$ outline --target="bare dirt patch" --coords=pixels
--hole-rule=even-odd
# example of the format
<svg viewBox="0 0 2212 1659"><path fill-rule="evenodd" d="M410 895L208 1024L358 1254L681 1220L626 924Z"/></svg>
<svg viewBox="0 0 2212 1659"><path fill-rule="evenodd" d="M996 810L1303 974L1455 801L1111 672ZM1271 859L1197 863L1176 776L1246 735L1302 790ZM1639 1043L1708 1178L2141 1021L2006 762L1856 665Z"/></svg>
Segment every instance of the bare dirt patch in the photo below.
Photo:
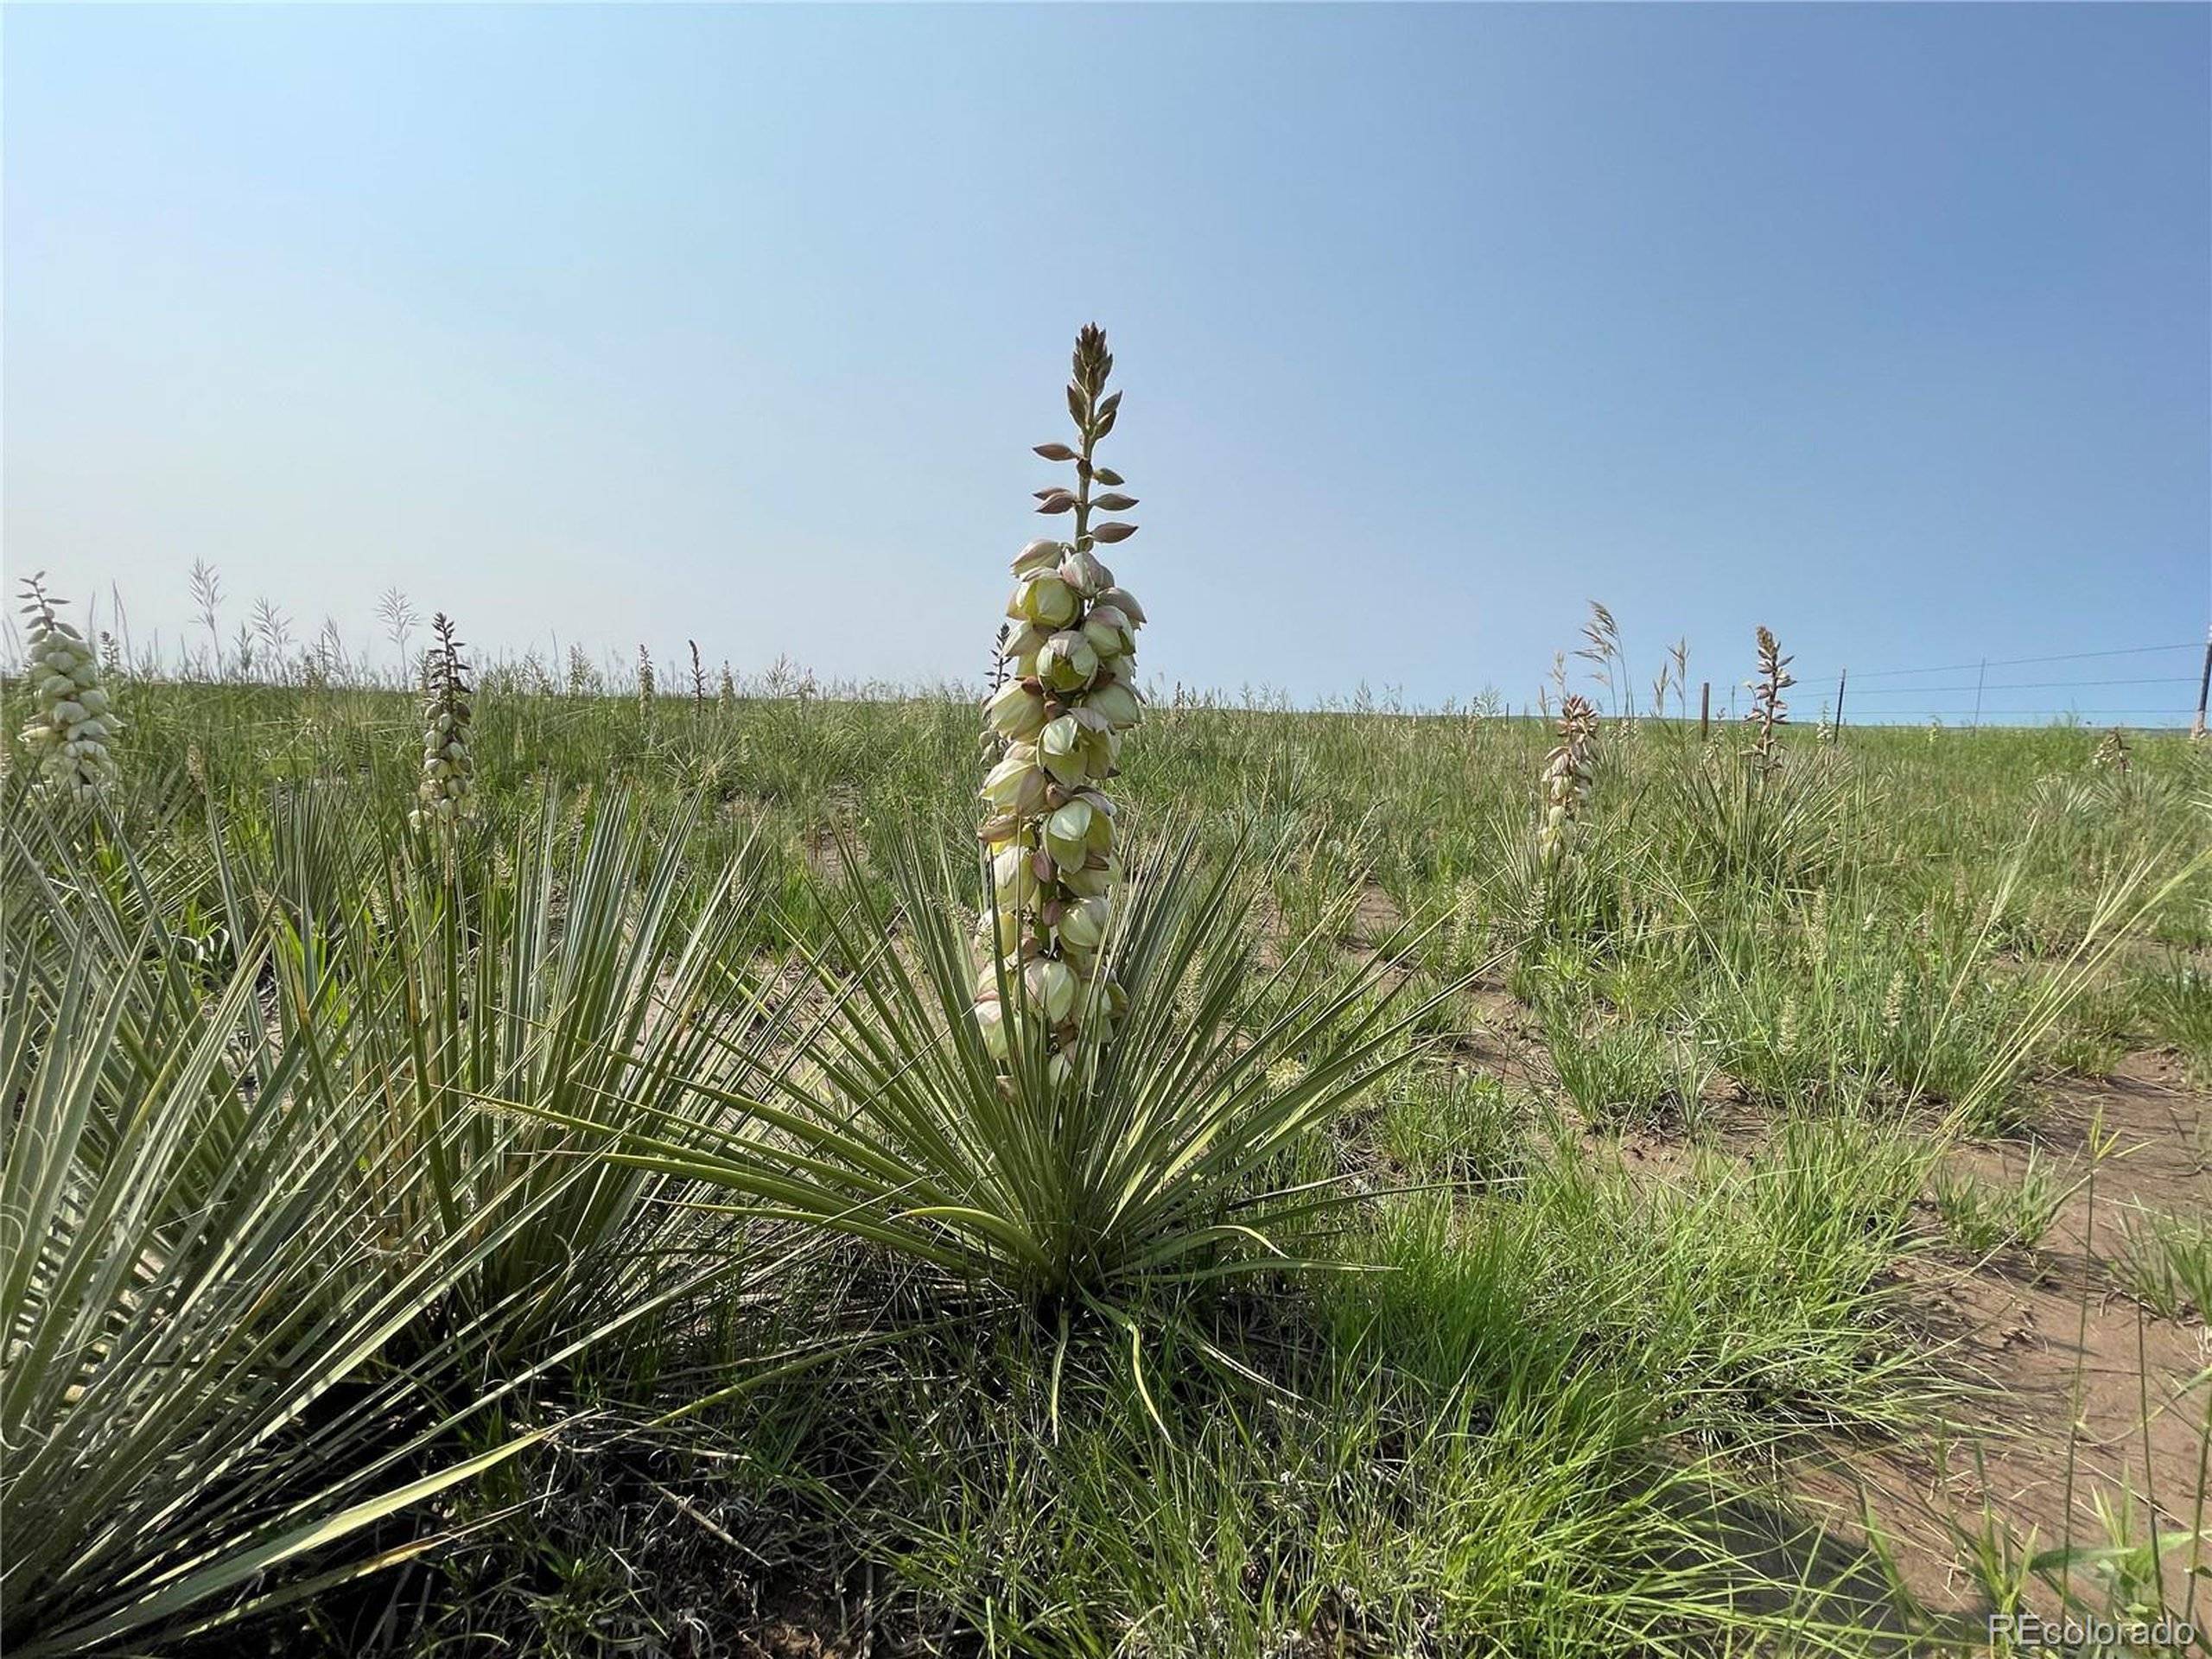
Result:
<svg viewBox="0 0 2212 1659"><path fill-rule="evenodd" d="M2196 1216L2212 1211L2212 1172L2204 1155L2212 1103L2183 1087L2178 1069L2164 1056L2137 1055L2107 1079L2053 1085L2031 1132L2014 1141L1965 1146L1952 1154L1953 1166L1998 1189L2021 1184L2031 1153L2055 1168L2067 1192L2049 1232L2036 1248L2007 1247L1978 1261L1938 1247L1898 1264L1909 1322L1944 1367L1977 1388L1973 1408L1952 1430L1918 1446L1853 1452L1838 1467L1810 1476L1814 1494L1857 1508L1862 1494L1878 1526L1896 1541L1905 1583L1933 1607L1959 1609L1976 1599L1957 1559L1961 1541L1993 1513L2030 1552L2108 1541L2101 1516L2130 1506L2138 1538L2149 1526L2184 1530L2205 1521L2194 1511L2203 1477L2212 1341L2198 1317L2180 1324L2152 1315L2120 1289L2112 1268L2122 1217L2142 1210Z"/></svg>

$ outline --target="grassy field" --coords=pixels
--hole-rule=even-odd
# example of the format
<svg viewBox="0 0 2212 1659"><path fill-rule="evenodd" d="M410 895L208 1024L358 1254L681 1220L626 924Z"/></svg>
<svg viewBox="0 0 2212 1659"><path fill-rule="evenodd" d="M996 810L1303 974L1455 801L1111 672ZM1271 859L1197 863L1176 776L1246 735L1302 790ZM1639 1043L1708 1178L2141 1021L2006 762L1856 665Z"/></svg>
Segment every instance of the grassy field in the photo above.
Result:
<svg viewBox="0 0 2212 1659"><path fill-rule="evenodd" d="M1783 732L1771 772L1676 722L1601 722L1573 855L1547 873L1534 836L1549 728L1510 719L1154 704L1116 780L1133 882L1122 1069L1042 1123L975 1077L938 969L982 892L972 855L978 719L964 700L570 695L505 670L474 698L473 815L410 828L422 743L416 698L390 689L115 679L119 778L95 806L6 784L6 1589L9 1652L1371 1654L1851 1651L1985 1643L1988 1611L2205 1617L2212 1027L2207 753L2143 736L2120 771L2082 730Z"/></svg>

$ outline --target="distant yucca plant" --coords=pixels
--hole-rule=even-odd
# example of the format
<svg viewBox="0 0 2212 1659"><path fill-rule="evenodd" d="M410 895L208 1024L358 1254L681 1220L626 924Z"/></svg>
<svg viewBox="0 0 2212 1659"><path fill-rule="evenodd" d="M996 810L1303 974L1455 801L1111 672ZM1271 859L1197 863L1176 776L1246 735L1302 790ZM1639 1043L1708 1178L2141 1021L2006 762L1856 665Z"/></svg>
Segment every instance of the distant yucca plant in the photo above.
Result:
<svg viewBox="0 0 2212 1659"><path fill-rule="evenodd" d="M1745 753L1761 775L1771 773L1782 763L1776 733L1787 720L1788 705L1781 694L1796 683L1787 668L1792 658L1781 653L1775 635L1763 624L1757 628L1758 677L1745 683L1753 697L1752 708L1745 718L1753 729L1752 741Z"/></svg>
<svg viewBox="0 0 2212 1659"><path fill-rule="evenodd" d="M2092 766L2100 770L2126 773L2132 767L2132 752L2121 730L2116 726L2104 734L2092 756Z"/></svg>
<svg viewBox="0 0 2212 1659"><path fill-rule="evenodd" d="M990 732L1003 745L982 791L990 813L978 833L991 855L990 904L978 925L985 960L976 987L976 1016L994 1056L1010 1061L1017 1028L1007 1004L1033 1017L1050 1067L1065 1074L1091 1065L1127 1007L1123 989L1095 971L1113 916L1113 889L1122 872L1115 842L1116 804L1099 787L1116 772L1122 734L1139 722L1134 639L1146 615L1096 556L1095 545L1125 540L1137 526L1121 520L1090 521L1094 510L1115 513L1137 504L1117 490L1122 477L1095 464L1095 448L1114 428L1121 395L1104 393L1113 361L1103 331L1090 324L1078 334L1067 397L1079 446L1052 442L1035 447L1045 459L1072 463L1077 487L1039 490L1039 512L1074 514L1071 541L1033 540L1013 562L1017 584L1006 612L1019 626L1001 647L1009 674L984 705Z"/></svg>
<svg viewBox="0 0 2212 1659"><path fill-rule="evenodd" d="M638 695L640 715L648 718L652 715L657 694L657 685L654 667L647 647L642 642L639 647L639 662L637 676Z"/></svg>
<svg viewBox="0 0 2212 1659"><path fill-rule="evenodd" d="M450 823L473 811L474 761L470 748L471 690L451 620L441 612L432 620L438 644L426 657L423 764L413 823Z"/></svg>
<svg viewBox="0 0 2212 1659"><path fill-rule="evenodd" d="M1566 697L1558 724L1560 742L1548 754L1543 777L1544 815L1537 833L1537 849L1546 874L1554 874L1572 855L1580 825L1580 810L1590 788L1592 760L1598 728L1597 711L1587 699L1577 694Z"/></svg>
<svg viewBox="0 0 2212 1659"><path fill-rule="evenodd" d="M43 589L41 573L23 581L23 610L28 624L28 650L22 680L35 710L19 734L34 760L40 789L79 801L90 801L115 779L116 767L108 741L122 726L111 707L92 651L74 627L57 615L56 604Z"/></svg>

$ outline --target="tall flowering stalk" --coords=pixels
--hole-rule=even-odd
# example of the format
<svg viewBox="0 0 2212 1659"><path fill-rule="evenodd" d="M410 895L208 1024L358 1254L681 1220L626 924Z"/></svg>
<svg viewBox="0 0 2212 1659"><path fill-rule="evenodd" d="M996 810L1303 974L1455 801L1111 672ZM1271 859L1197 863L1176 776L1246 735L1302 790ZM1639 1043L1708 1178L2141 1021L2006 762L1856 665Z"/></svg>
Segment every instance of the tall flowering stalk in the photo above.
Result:
<svg viewBox="0 0 2212 1659"><path fill-rule="evenodd" d="M2092 756L2092 764L2097 769L2125 773L2131 769L2132 757L2130 748L2120 728L2114 726L2103 735Z"/></svg>
<svg viewBox="0 0 2212 1659"><path fill-rule="evenodd" d="M1752 742L1746 753L1761 775L1772 773L1781 764L1776 730L1787 721L1788 707L1782 693L1796 683L1787 668L1792 658L1781 653L1774 634L1763 624L1757 628L1758 677L1745 683L1753 695L1752 708L1745 719L1753 728Z"/></svg>
<svg viewBox="0 0 2212 1659"><path fill-rule="evenodd" d="M108 742L123 724L111 709L92 650L74 628L57 614L56 603L44 592L41 573L23 581L22 607L29 643L22 683L34 701L34 713L19 734L35 762L41 790L88 802L115 779L116 766Z"/></svg>
<svg viewBox="0 0 2212 1659"><path fill-rule="evenodd" d="M474 763L470 747L470 687L451 620L441 612L432 620L438 644L427 654L423 762L417 806L410 817L417 828L427 823L451 823L473 811Z"/></svg>
<svg viewBox="0 0 2212 1659"><path fill-rule="evenodd" d="M1122 868L1115 838L1116 804L1100 786L1115 775L1122 734L1140 721L1134 639L1146 615L1096 556L1096 547L1125 540L1137 526L1113 518L1093 523L1094 512L1116 513L1136 505L1119 474L1096 463L1096 446L1114 429L1121 394L1104 391L1113 363L1104 334L1094 323L1078 334L1066 399L1078 442L1036 445L1039 456L1072 465L1075 486L1037 491L1039 513L1073 516L1070 541L1033 540L1013 562L1015 588L1006 611L1013 624L1000 646L1004 677L985 702L988 736L1000 746L981 792L988 813L978 833L989 857L991 901L977 925L984 961L976 986L976 1016L992 1055L1010 1062L1018 1024L1001 1003L1001 984L1018 985L1017 1002L1042 1035L1049 1071L1057 1079L1074 1075L1112 1035L1128 1001L1122 988L1098 971Z"/></svg>
<svg viewBox="0 0 2212 1659"><path fill-rule="evenodd" d="M1548 756L1543 778L1544 816L1537 834L1537 848L1546 876L1554 874L1571 858L1579 831L1580 810L1591 786L1592 763L1598 728L1597 710L1587 699L1576 693L1565 698L1559 721L1559 742Z"/></svg>

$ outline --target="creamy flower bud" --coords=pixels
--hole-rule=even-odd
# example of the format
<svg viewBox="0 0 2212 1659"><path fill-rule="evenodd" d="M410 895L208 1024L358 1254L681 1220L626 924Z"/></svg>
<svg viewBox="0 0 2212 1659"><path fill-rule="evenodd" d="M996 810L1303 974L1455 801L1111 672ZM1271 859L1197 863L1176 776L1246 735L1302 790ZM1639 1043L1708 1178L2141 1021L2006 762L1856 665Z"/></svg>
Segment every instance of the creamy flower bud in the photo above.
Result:
<svg viewBox="0 0 2212 1659"><path fill-rule="evenodd" d="M995 906L1003 912L1027 903L1037 893L1037 878L1027 849L1018 846L1007 846L995 855L992 862L992 878Z"/></svg>
<svg viewBox="0 0 2212 1659"><path fill-rule="evenodd" d="M1042 806L1046 779L1039 768L1037 748L1029 743L1014 743L986 778L982 791L984 798L997 810L1026 817L1033 817Z"/></svg>
<svg viewBox="0 0 2212 1659"><path fill-rule="evenodd" d="M1072 868L1083 865L1089 852L1088 839L1094 817L1097 816L1087 802L1076 798L1058 808L1046 819L1044 830L1045 844L1058 866Z"/></svg>
<svg viewBox="0 0 2212 1659"><path fill-rule="evenodd" d="M1038 740L1039 753L1044 764L1054 779L1068 788L1078 785L1084 780L1086 764L1083 730L1073 715L1063 715L1045 725Z"/></svg>
<svg viewBox="0 0 2212 1659"><path fill-rule="evenodd" d="M1112 573L1088 550L1070 553L1058 568L1060 577L1077 594L1088 601L1113 586Z"/></svg>
<svg viewBox="0 0 2212 1659"><path fill-rule="evenodd" d="M1059 876L1060 884L1075 894L1084 897L1106 896L1121 880L1122 870L1119 858L1109 856L1094 868L1087 861L1084 868L1064 870Z"/></svg>
<svg viewBox="0 0 2212 1659"><path fill-rule="evenodd" d="M1116 679L1093 690L1088 705L1105 717L1116 731L1126 730L1137 725L1141 718L1141 703L1136 693L1123 680Z"/></svg>
<svg viewBox="0 0 2212 1659"><path fill-rule="evenodd" d="M1072 969L1065 963L1051 957L1038 957L1025 964L1023 974L1025 987L1034 1005L1042 1010L1048 1023L1057 1024L1066 1018L1074 1003L1079 982Z"/></svg>
<svg viewBox="0 0 2212 1659"><path fill-rule="evenodd" d="M1110 587L1097 596L1098 603L1121 612L1132 628L1141 627L1147 620L1141 605L1126 589L1117 587Z"/></svg>
<svg viewBox="0 0 2212 1659"><path fill-rule="evenodd" d="M1081 632L1064 631L1050 636L1038 658L1038 675L1048 688L1061 692L1073 692L1089 685L1099 671L1099 661L1096 652Z"/></svg>
<svg viewBox="0 0 2212 1659"><path fill-rule="evenodd" d="M1062 940L1079 950L1089 951L1096 950L1103 941L1111 917L1111 899L1103 895L1079 899L1063 912L1058 930Z"/></svg>
<svg viewBox="0 0 2212 1659"><path fill-rule="evenodd" d="M1029 542L1014 558L1012 568L1013 573L1017 578L1057 569L1067 551L1065 544L1050 539L1039 539Z"/></svg>
<svg viewBox="0 0 2212 1659"><path fill-rule="evenodd" d="M993 695L986 705L986 714L993 729L1005 738L1033 741L1045 722L1045 698L1021 680L1011 680Z"/></svg>
<svg viewBox="0 0 2212 1659"><path fill-rule="evenodd" d="M1080 605L1074 590L1055 572L1040 572L1022 578L1008 607L1008 615L1050 631L1064 628L1075 618Z"/></svg>
<svg viewBox="0 0 2212 1659"><path fill-rule="evenodd" d="M973 1011L981 1038L987 1051L994 1058L1003 1061L1008 1058L1010 1044L1002 1007L995 995L987 1000L978 1001Z"/></svg>
<svg viewBox="0 0 2212 1659"><path fill-rule="evenodd" d="M1134 635L1125 615L1115 607L1101 605L1093 607L1084 618L1082 631L1102 660L1121 656L1132 652L1135 647Z"/></svg>

